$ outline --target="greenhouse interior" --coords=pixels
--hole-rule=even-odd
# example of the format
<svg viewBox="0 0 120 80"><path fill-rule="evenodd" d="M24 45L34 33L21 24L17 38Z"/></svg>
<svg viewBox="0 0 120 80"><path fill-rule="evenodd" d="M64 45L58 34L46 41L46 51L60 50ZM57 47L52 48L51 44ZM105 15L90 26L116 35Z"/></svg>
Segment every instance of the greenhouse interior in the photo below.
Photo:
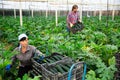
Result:
<svg viewBox="0 0 120 80"><path fill-rule="evenodd" d="M0 0L0 80L120 80L120 0Z"/></svg>

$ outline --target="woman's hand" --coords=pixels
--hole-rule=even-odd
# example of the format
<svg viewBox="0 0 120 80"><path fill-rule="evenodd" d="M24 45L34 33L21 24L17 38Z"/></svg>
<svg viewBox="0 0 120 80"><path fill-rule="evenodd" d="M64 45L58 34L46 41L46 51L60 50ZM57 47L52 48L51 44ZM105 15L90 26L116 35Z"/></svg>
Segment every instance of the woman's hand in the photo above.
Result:
<svg viewBox="0 0 120 80"><path fill-rule="evenodd" d="M73 25L74 24L70 23L70 27L73 27Z"/></svg>
<svg viewBox="0 0 120 80"><path fill-rule="evenodd" d="M79 18L78 22L82 22Z"/></svg>
<svg viewBox="0 0 120 80"><path fill-rule="evenodd" d="M8 71L11 69L12 65L10 64L8 64L5 69Z"/></svg>

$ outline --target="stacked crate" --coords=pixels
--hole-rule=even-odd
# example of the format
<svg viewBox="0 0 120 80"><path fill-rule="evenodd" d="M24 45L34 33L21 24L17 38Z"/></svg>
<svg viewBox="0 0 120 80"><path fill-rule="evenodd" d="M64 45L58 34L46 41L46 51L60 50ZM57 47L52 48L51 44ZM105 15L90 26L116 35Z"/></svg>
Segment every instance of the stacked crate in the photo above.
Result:
<svg viewBox="0 0 120 80"><path fill-rule="evenodd" d="M68 74L70 69L72 65L76 63L75 61L74 61L70 58L66 56L61 55L57 53L53 53L53 54L47 57L45 57L43 61L39 61L38 59L34 59L32 60L33 62L33 68L32 73L36 75L33 76L37 75L41 75L42 76L42 80L68 80ZM83 64L80 63L79 65L75 66L75 68L73 68L71 77L72 80L74 79L75 80L82 80L83 68Z"/></svg>
<svg viewBox="0 0 120 80"><path fill-rule="evenodd" d="M116 61L116 65L117 71L115 73L115 80L120 80L120 53L118 53L115 55Z"/></svg>

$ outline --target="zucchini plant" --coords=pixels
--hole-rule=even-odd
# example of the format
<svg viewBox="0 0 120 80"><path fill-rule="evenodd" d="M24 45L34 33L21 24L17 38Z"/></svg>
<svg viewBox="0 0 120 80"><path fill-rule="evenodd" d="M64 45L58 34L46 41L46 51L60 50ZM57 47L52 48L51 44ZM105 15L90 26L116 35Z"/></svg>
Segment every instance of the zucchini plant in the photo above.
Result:
<svg viewBox="0 0 120 80"><path fill-rule="evenodd" d="M12 16L5 16L5 18L2 18L0 15L0 44L3 43L5 51L3 55L0 50L0 54L5 57L4 58L6 64L7 60L9 63L9 58L13 55L12 51L16 46L17 48L18 41L17 36L22 33L26 33L28 35L29 39L29 44L36 46L39 50L45 54L49 55L53 52L57 52L68 56L76 60L78 59L83 60L88 64L88 69L91 71L87 73L89 74L89 78L92 77L92 79L98 79L105 80L103 79L109 80L107 79L112 79L115 68L114 69L115 64L110 64L109 61L111 61L111 58L114 62L114 58L113 57L115 53L119 51L120 47L120 39L119 41L120 35L120 23L119 25L120 20L120 16L115 16L115 20L114 21L110 20L108 20L108 28L106 25L106 16L102 16L102 20L100 22L98 16L88 18L84 16L83 19L84 28L82 31L78 32L75 34L68 33L66 29L66 18L65 16L59 17L58 24L58 26L55 25L55 21L53 16L49 16L46 20L45 16L34 16L34 18L23 16L23 25L21 28L19 22L19 17L17 16L15 20ZM3 59L0 55L1 62L2 64ZM113 69L110 71L113 71L109 75L110 69ZM94 77L90 76L90 75L94 75ZM86 52L87 54L83 53ZM105 77L102 76L105 75ZM99 66L97 65L100 64ZM3 73L4 75L4 70Z"/></svg>

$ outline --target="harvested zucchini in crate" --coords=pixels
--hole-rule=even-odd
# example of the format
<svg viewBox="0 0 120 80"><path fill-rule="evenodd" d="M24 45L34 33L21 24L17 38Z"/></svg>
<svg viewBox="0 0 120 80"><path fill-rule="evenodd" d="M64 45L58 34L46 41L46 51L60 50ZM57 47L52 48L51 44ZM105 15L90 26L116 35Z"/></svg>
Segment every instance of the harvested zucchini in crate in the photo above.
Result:
<svg viewBox="0 0 120 80"><path fill-rule="evenodd" d="M39 63L41 64L46 63L53 63L57 61L62 60L65 56L62 55L57 53L54 53L50 56L45 57L43 60L39 60L41 59L38 57L34 57L34 60Z"/></svg>
<svg viewBox="0 0 120 80"><path fill-rule="evenodd" d="M49 58L55 62L58 61L53 58L53 57Z"/></svg>
<svg viewBox="0 0 120 80"><path fill-rule="evenodd" d="M57 56L61 61L63 57L59 55L57 55Z"/></svg>
<svg viewBox="0 0 120 80"><path fill-rule="evenodd" d="M45 60L46 60L50 63L54 63L54 61L50 59L46 58Z"/></svg>
<svg viewBox="0 0 120 80"><path fill-rule="evenodd" d="M56 56L53 56L53 58L57 61L62 60Z"/></svg>
<svg viewBox="0 0 120 80"><path fill-rule="evenodd" d="M58 72L56 68L50 68L49 71L50 71L54 74L58 73Z"/></svg>
<svg viewBox="0 0 120 80"><path fill-rule="evenodd" d="M67 65L62 65L63 70L66 72L68 72L69 71L70 67L65 66Z"/></svg>
<svg viewBox="0 0 120 80"><path fill-rule="evenodd" d="M58 65L54 67L56 68L58 72L63 73L64 73L64 70L60 67L62 66Z"/></svg>

